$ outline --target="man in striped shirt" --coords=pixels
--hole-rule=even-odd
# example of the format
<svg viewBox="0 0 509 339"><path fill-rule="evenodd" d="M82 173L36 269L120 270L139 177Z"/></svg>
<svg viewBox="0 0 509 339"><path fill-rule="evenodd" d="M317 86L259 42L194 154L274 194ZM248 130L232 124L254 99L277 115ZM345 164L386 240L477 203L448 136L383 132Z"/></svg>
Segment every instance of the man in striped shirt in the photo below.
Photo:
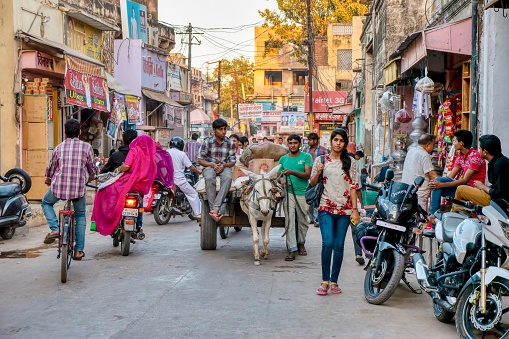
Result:
<svg viewBox="0 0 509 339"><path fill-rule="evenodd" d="M53 207L56 202L60 200L72 200L76 219L76 241L73 260L81 260L84 256L85 233L86 227L86 182L95 179L96 170L93 164L94 155L93 150L91 145L78 139L80 131L80 124L78 120L72 118L66 122L65 127L66 139L56 147L53 153L52 158L46 171L46 178L45 183L50 186L42 201L42 209L50 228L50 232L43 241L48 244L54 242L59 236L59 226L56 214Z"/></svg>
<svg viewBox="0 0 509 339"><path fill-rule="evenodd" d="M198 134L193 132L192 136L192 140L188 142L187 143L184 149L184 151L187 155L192 164L197 164L198 160L198 155L201 145L201 144L198 140Z"/></svg>

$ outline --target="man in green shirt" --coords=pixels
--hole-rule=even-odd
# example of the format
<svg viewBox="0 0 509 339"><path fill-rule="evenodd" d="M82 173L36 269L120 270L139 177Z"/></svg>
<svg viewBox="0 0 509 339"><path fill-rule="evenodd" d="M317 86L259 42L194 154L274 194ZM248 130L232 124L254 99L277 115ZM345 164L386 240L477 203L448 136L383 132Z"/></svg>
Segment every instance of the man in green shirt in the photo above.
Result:
<svg viewBox="0 0 509 339"><path fill-rule="evenodd" d="M307 216L309 207L306 202L305 195L313 164L312 155L300 151L301 143L301 136L292 133L287 139L289 154L285 155L279 160L279 164L282 165L280 170L283 174L282 182L287 188L286 201L284 206L285 210L286 234L286 241L289 254L285 258L286 261L293 261L297 253L301 255L308 255L305 246L305 241L308 228L308 223Z"/></svg>

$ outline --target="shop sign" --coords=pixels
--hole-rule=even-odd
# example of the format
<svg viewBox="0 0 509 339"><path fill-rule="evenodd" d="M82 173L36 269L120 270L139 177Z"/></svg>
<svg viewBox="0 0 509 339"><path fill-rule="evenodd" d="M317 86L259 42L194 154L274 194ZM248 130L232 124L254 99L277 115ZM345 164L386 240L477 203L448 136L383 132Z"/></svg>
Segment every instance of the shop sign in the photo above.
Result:
<svg viewBox="0 0 509 339"><path fill-rule="evenodd" d="M277 123L281 121L281 111L269 110L264 110L262 113L262 118L258 119L257 118L257 122L266 123L273 123L271 124Z"/></svg>
<svg viewBox="0 0 509 339"><path fill-rule="evenodd" d="M332 131L337 128L339 128L342 126L339 124L328 124L320 123L319 126L319 130L322 131Z"/></svg>
<svg viewBox="0 0 509 339"><path fill-rule="evenodd" d="M142 50L142 77L141 81L143 87L157 91L166 91L166 83L167 69L166 62L164 59L164 57L144 48Z"/></svg>
<svg viewBox="0 0 509 339"><path fill-rule="evenodd" d="M314 113L314 120L317 121L341 121L344 119L344 115L328 113Z"/></svg>
<svg viewBox="0 0 509 339"><path fill-rule="evenodd" d="M64 40L66 45L102 63L102 50L103 48L102 31L86 24L74 18L67 16L65 22L65 35Z"/></svg>
<svg viewBox="0 0 509 339"><path fill-rule="evenodd" d="M91 99L91 107L98 110L103 111L110 111L109 92L108 88L107 81L103 78L92 76L89 77L90 82L91 94L92 98Z"/></svg>
<svg viewBox="0 0 509 339"><path fill-rule="evenodd" d="M398 80L398 69L396 60L393 60L384 70L384 77L385 85L389 85Z"/></svg>
<svg viewBox="0 0 509 339"><path fill-rule="evenodd" d="M182 119L184 112L185 108L179 107L175 107L174 110L174 122L175 126L182 127Z"/></svg>
<svg viewBox="0 0 509 339"><path fill-rule="evenodd" d="M125 33L124 26L127 25L130 39L141 39L144 43L148 43L147 15L147 6L137 3L133 1L126 0L127 10L127 23L124 19L122 22L123 30Z"/></svg>
<svg viewBox="0 0 509 339"><path fill-rule="evenodd" d="M112 93L111 98L112 96L112 106L110 118L115 124L119 124L122 120L127 120L126 109L126 103L124 95L123 95L116 93Z"/></svg>
<svg viewBox="0 0 509 339"><path fill-rule="evenodd" d="M182 83L183 76L182 75L182 71L180 66L169 63L168 64L167 77L168 85L168 89L171 89L177 91L181 91L183 90Z"/></svg>
<svg viewBox="0 0 509 339"><path fill-rule="evenodd" d="M65 62L61 59L56 59L50 55L37 51L24 51L22 55L22 68L27 69L34 69L62 74L66 73L65 72Z"/></svg>
<svg viewBox="0 0 509 339"><path fill-rule="evenodd" d="M348 91L313 91L313 103L312 107L314 112L330 112L333 107L346 105L347 103ZM308 112L309 110L309 104L308 100L305 100L305 111Z"/></svg>
<svg viewBox="0 0 509 339"><path fill-rule="evenodd" d="M191 103L191 97L190 93L182 92L170 92L170 98L178 102L186 104L187 103Z"/></svg>
<svg viewBox="0 0 509 339"><path fill-rule="evenodd" d="M281 117L280 131L283 133L294 133L301 134L304 132L305 124L305 113L285 112L280 113Z"/></svg>
<svg viewBox="0 0 509 339"><path fill-rule="evenodd" d="M107 136L114 140L116 140L117 136L117 133L118 125L113 122L113 121L108 119L106 126L106 132Z"/></svg>
<svg viewBox="0 0 509 339"><path fill-rule="evenodd" d="M135 124L139 121L140 117L140 114L138 97L134 96L130 96L126 95L125 98L126 98L126 102L127 120L129 124Z"/></svg>
<svg viewBox="0 0 509 339"><path fill-rule="evenodd" d="M239 119L243 119L260 118L262 117L263 108L263 104L238 104L238 111Z"/></svg>
<svg viewBox="0 0 509 339"><path fill-rule="evenodd" d="M66 103L86 108L91 108L91 101L90 84L88 76L72 69L66 67L65 81Z"/></svg>
<svg viewBox="0 0 509 339"><path fill-rule="evenodd" d="M167 122L166 126L170 126L174 125L174 106L173 106L166 104L165 105L165 114L164 114L166 122Z"/></svg>

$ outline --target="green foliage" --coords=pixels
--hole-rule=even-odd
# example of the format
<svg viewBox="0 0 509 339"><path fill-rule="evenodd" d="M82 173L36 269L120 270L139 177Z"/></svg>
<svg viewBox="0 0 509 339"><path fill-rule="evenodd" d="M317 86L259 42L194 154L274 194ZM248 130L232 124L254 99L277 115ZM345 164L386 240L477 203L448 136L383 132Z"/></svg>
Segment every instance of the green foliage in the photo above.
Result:
<svg viewBox="0 0 509 339"><path fill-rule="evenodd" d="M220 111L219 113L226 117L230 117L233 104L233 118L238 119L237 104L240 103L249 103L254 93L254 78L253 63L247 58L243 56L230 60L221 60L221 96ZM213 77L216 82L218 78L218 66L213 72ZM243 100L242 84L244 85L244 92L247 100ZM215 87L217 91L217 85Z"/></svg>

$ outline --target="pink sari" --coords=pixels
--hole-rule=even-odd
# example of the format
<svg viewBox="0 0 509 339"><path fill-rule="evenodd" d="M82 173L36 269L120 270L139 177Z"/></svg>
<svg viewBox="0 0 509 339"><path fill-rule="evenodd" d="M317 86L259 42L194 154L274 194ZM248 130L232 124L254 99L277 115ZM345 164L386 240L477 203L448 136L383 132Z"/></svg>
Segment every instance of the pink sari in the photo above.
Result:
<svg viewBox="0 0 509 339"><path fill-rule="evenodd" d="M157 166L157 172L156 179L160 181L165 187L169 188L173 187L174 181L174 171L172 159L170 154L157 142L156 145L156 150L155 159Z"/></svg>
<svg viewBox="0 0 509 339"><path fill-rule="evenodd" d="M96 222L97 231L103 235L111 235L115 230L121 219L125 201L125 195L129 192L135 191L144 194L148 193L154 181L157 171L155 160L156 149L154 140L146 135L140 135L130 143L130 150L124 163L130 166L129 171L123 174L118 181L102 190L98 191L95 198L91 220Z"/></svg>

